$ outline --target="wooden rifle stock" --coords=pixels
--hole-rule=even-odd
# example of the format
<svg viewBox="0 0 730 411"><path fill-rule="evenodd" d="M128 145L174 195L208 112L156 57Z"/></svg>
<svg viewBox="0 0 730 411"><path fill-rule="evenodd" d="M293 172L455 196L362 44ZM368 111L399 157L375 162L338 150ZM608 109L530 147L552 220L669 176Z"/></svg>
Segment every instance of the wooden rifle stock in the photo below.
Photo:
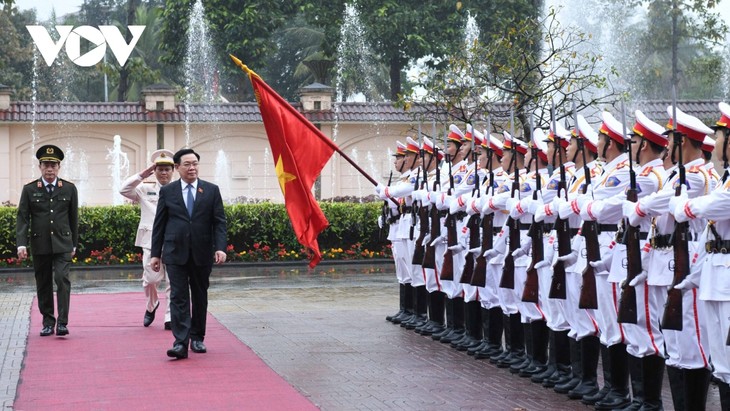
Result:
<svg viewBox="0 0 730 411"><path fill-rule="evenodd" d="M617 317L619 323L626 323L637 324L637 309L636 292L635 287L631 286L630 282L640 274L642 270L641 262L640 227L630 225L626 219L624 226L625 231L624 235L627 255L627 277L622 287ZM630 188L627 192L627 200L633 203L637 203L637 190Z"/></svg>
<svg viewBox="0 0 730 411"><path fill-rule="evenodd" d="M412 264L417 265L422 265L424 261L425 253L425 246L424 241L425 237L429 230L428 209L423 203L419 208L418 214L419 222L419 236L415 244L415 248L412 260Z"/></svg>
<svg viewBox="0 0 730 411"><path fill-rule="evenodd" d="M672 283L669 289L665 309L661 323L662 329L667 329L681 331L683 327L682 321L683 307L682 301L683 297L683 290L673 288L683 281L690 272L689 251L689 223L685 222L681 223L675 222L674 232L672 235L672 240L674 259L674 274ZM682 149L678 147L681 140L681 135L675 131L673 135L675 139L675 144L674 148L679 152L677 168L679 175L675 195L680 197L682 186L686 184L686 178L685 169L682 156ZM676 120L676 114L672 117ZM674 103L672 107L677 107Z"/></svg>
<svg viewBox="0 0 730 411"><path fill-rule="evenodd" d="M481 221L482 233L481 246L481 250L479 254L476 258L474 273L472 278L471 285L479 287L486 287L486 277L487 261L483 254L485 252L493 248L493 214L490 214L483 217Z"/></svg>
<svg viewBox="0 0 730 411"><path fill-rule="evenodd" d="M559 260L554 264L551 286L549 292L549 298L558 299L566 299L566 276L565 263ZM558 244L558 256L564 256L570 254L572 250L569 221L566 219L558 218L554 223ZM558 184L558 193L563 192L567 192L565 182L561 175L561 180Z"/></svg>
<svg viewBox="0 0 730 411"><path fill-rule="evenodd" d="M584 309L598 309L595 272L594 268L590 265L590 262L600 261L600 247L598 237L598 226L596 221L584 221L581 232L585 239L587 264L582 274L582 283L579 301L579 308Z"/></svg>
<svg viewBox="0 0 730 411"><path fill-rule="evenodd" d="M480 216L477 214L473 214L466 223L470 231L469 242L469 249L473 248L480 247L480 237L479 233L480 225ZM460 279L460 283L465 284L470 284L472 283L475 267L475 258L473 254L467 252L465 263L462 275Z"/></svg>
<svg viewBox="0 0 730 411"><path fill-rule="evenodd" d="M430 228L431 242L440 236L440 229L441 225L438 211L435 206L432 205L429 210ZM423 260L423 268L436 269L435 258L435 246L432 246L430 243L425 245L425 252Z"/></svg>
<svg viewBox="0 0 730 411"><path fill-rule="evenodd" d="M444 260L441 271L440 280L446 280L453 281L454 277L454 271L453 251L448 248L447 249L444 255ZM445 223L447 231L447 247L450 247L457 244L456 218L453 214L449 214L446 218Z"/></svg>
<svg viewBox="0 0 730 411"><path fill-rule="evenodd" d="M533 220L530 229L530 235L532 239L532 257L530 265L527 270L527 274L522 297L522 301L525 302L538 303L539 299L539 280L537 270L535 267L536 263L544 260L544 246L542 238L543 228L543 222L537 222Z"/></svg>
<svg viewBox="0 0 730 411"><path fill-rule="evenodd" d="M686 221L682 223L675 223L675 231L673 235L674 259L674 275L672 284L669 289L664 313L661 324L662 328L665 329L682 331L683 306L682 302L683 296L683 290L675 289L676 285L682 282L689 273L690 268L688 242L689 240L688 235L689 225Z"/></svg>
<svg viewBox="0 0 730 411"><path fill-rule="evenodd" d="M520 231L519 220L515 219L510 216L505 224L509 227L509 248L504 260L503 270L499 286L501 288L514 289L514 268L515 270L514 260L512 253L518 248L520 241ZM516 179L512 184L512 196L514 197L519 191L519 186L518 175L516 171Z"/></svg>

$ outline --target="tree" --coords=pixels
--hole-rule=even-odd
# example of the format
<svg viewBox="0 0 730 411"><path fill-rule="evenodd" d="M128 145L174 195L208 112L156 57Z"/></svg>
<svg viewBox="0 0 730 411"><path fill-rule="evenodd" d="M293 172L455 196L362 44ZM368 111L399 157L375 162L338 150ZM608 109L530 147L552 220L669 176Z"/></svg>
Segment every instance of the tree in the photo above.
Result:
<svg viewBox="0 0 730 411"><path fill-rule="evenodd" d="M276 46L272 38L272 34L294 16L299 9L299 1L280 1L244 2L233 0L212 0L204 2L205 17L209 25L214 48L221 71L221 83L230 85L226 91L230 100L242 100L252 98L252 92L247 79L234 64L230 62L229 54L235 55L255 70L262 68L265 60L274 50ZM161 35L161 45L165 54L162 61L175 67L180 73L186 50L186 42L180 39L185 39L189 24L189 16L192 4L192 0L171 0L165 2Z"/></svg>
<svg viewBox="0 0 730 411"><path fill-rule="evenodd" d="M0 32L4 33L5 40L0 43L0 83L12 87L15 92L16 98L21 99L30 99L30 80L26 78L25 73L32 73L32 53L27 36L24 36L22 31L27 32L24 27L25 24L31 24L35 19L35 12L31 10L20 14L11 15L10 13L4 11L0 11Z"/></svg>
<svg viewBox="0 0 730 411"><path fill-rule="evenodd" d="M581 46L590 41L590 36L573 26L563 27L556 18L556 10L550 8L545 15L520 18L514 17L502 33L493 33L487 43L474 39L460 51L451 55L445 69L423 74L420 84L427 92L423 97L402 100L406 107L416 104L422 106L427 116L441 118L446 117L452 121L469 123L484 122L486 114L504 118L509 115L498 104L507 102L522 126L522 134L528 137L531 133L529 118L534 114L536 127L548 127L550 120L550 106L554 103L556 107L571 107L574 100L577 104L577 110L612 101L616 96L609 84L609 72L603 72L598 65L601 57L593 52L590 47L582 47L590 51L580 52ZM569 109L557 112L558 120L573 115Z"/></svg>
<svg viewBox="0 0 730 411"><path fill-rule="evenodd" d="M658 0L649 2L637 1L634 5L645 4L649 7L646 19L636 24L632 29L640 33L635 47L628 50L634 50L633 59L640 61L635 70L627 71L627 78L632 85L634 94L647 99L670 98L673 81L676 82L678 98L705 98L716 95L719 91L712 86L721 83L723 57L715 49L720 45L728 31L728 27L713 10L718 5L717 1L698 1ZM676 17L676 36L673 36L673 21Z"/></svg>

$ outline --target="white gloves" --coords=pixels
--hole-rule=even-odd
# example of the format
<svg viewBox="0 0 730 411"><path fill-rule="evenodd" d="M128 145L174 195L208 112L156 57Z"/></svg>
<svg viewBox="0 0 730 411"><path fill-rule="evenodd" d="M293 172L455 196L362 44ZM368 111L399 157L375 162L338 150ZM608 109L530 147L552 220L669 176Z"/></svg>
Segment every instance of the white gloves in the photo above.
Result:
<svg viewBox="0 0 730 411"><path fill-rule="evenodd" d="M379 228L383 229L384 223L385 223L382 215L381 214L378 218L378 224Z"/></svg>
<svg viewBox="0 0 730 411"><path fill-rule="evenodd" d="M546 267L550 265L551 263L552 262L545 260L543 260L535 264L535 269L541 269Z"/></svg>
<svg viewBox="0 0 730 411"><path fill-rule="evenodd" d="M519 247L512 252L512 256L516 259L529 254L532 242L529 236L526 242L525 240L523 244L522 242Z"/></svg>
<svg viewBox="0 0 730 411"><path fill-rule="evenodd" d="M699 288L700 276L700 272L696 272L698 273L693 273L686 276L685 279L675 286L674 285L674 289L685 290L693 289L695 288Z"/></svg>
<svg viewBox="0 0 730 411"><path fill-rule="evenodd" d="M465 247L459 243L455 244L457 245L449 246L448 249L450 250L454 253L459 253L465 250Z"/></svg>
<svg viewBox="0 0 730 411"><path fill-rule="evenodd" d="M476 247L468 250L468 253L473 254L477 254L477 255L481 253L481 247Z"/></svg>
<svg viewBox="0 0 730 411"><path fill-rule="evenodd" d="M434 247L435 246L439 243L445 241L446 239L446 235L442 235L434 239L430 244L430 246Z"/></svg>
<svg viewBox="0 0 730 411"><path fill-rule="evenodd" d="M593 267L597 274L598 273L607 272L610 270L612 258L612 253L608 253L610 255L598 261L593 262L589 262L589 264Z"/></svg>
<svg viewBox="0 0 730 411"><path fill-rule="evenodd" d="M634 287L639 284L645 282L648 276L648 275L647 271L643 270L642 270L640 274L638 274L635 278L630 281L629 285L633 287Z"/></svg>
<svg viewBox="0 0 730 411"><path fill-rule="evenodd" d="M571 250L571 252L570 253L563 256L559 256L558 255L557 260L563 262L563 263L565 267L569 267L573 265L577 262L578 257L578 253L577 250Z"/></svg>
<svg viewBox="0 0 730 411"><path fill-rule="evenodd" d="M669 203L669 208L670 212L674 215L676 221L681 223L689 220L690 218L684 210L685 205L689 201L687 193L686 186L682 184L679 196L674 196L670 198Z"/></svg>
<svg viewBox="0 0 730 411"><path fill-rule="evenodd" d="M498 253L498 251L494 249L490 249L486 251L485 251L483 255L488 261L495 257Z"/></svg>

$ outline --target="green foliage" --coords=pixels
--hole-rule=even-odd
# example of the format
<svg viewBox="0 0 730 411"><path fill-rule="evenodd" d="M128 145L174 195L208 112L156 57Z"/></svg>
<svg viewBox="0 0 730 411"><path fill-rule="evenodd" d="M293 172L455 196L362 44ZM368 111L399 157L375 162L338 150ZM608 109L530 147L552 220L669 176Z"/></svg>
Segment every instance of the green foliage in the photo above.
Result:
<svg viewBox="0 0 730 411"><path fill-rule="evenodd" d="M124 205L122 206L81 207L79 213L79 249L76 256L77 260L82 262L90 257L97 258L101 256L105 261L109 261L111 255L129 260L141 250L134 245L140 214L139 206ZM252 250L265 246L277 249L282 247L288 250L299 250L303 247L297 242L283 204L262 203L258 204L247 204L225 205L227 222L229 247L237 251ZM336 203L322 202L321 206L331 225L318 237L321 251L332 249L369 250L382 250L386 244L385 240L379 239L377 221L380 211L381 203ZM16 207L0 207L0 260L16 257L15 224L17 211Z"/></svg>
<svg viewBox="0 0 730 411"><path fill-rule="evenodd" d="M717 6L717 2L683 1L677 1L677 30L676 37L672 35L673 0L659 0L647 2L648 12L645 19L631 27L637 38L633 47L627 49L629 54L627 60L637 62L627 70L627 80L632 86L634 95L641 99L667 99L671 97L672 82L673 51L676 47L677 81L677 95L679 99L705 99L717 97L721 98L729 91L718 89L717 85L722 83L722 55L716 51L717 46L722 42L729 28L712 9Z"/></svg>
<svg viewBox="0 0 730 411"><path fill-rule="evenodd" d="M204 2L205 17L209 25L213 43L211 47L215 50L221 72L221 84L229 85L227 92L229 100L242 101L252 98L252 92L247 84L248 80L230 60L227 54L233 54L255 70L264 66L265 59L276 49L271 35L299 10L299 1L270 1L244 2L233 0L211 0ZM163 61L180 69L184 61L186 42L179 40L186 38L193 1L189 0L170 0L165 2L160 43L165 52Z"/></svg>

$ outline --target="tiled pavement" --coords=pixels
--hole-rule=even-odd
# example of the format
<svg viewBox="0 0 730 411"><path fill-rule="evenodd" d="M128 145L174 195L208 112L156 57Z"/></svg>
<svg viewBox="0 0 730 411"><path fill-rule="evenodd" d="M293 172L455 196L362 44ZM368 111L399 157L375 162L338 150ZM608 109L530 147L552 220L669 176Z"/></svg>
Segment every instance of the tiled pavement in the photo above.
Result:
<svg viewBox="0 0 730 411"><path fill-rule="evenodd" d="M283 267L253 268L232 267L219 270L211 282L209 311L242 341L248 345L270 366L323 410L443 410L447 409L476 410L586 410L593 409L491 365L385 321L384 316L391 313L397 305L397 287L389 264L379 266L320 266L313 273L301 268ZM0 365L0 400L6 410L12 407L28 330L30 305L33 299L32 274L14 274L12 287L0 272L0 350L3 359ZM142 289L133 272L112 271L80 274L74 282L74 292L116 292ZM709 395L708 410L719 409L717 389L712 385ZM671 403L665 382L665 409L672 410ZM214 349L215 341L207 341L209 349ZM164 399L159 406L164 410Z"/></svg>

